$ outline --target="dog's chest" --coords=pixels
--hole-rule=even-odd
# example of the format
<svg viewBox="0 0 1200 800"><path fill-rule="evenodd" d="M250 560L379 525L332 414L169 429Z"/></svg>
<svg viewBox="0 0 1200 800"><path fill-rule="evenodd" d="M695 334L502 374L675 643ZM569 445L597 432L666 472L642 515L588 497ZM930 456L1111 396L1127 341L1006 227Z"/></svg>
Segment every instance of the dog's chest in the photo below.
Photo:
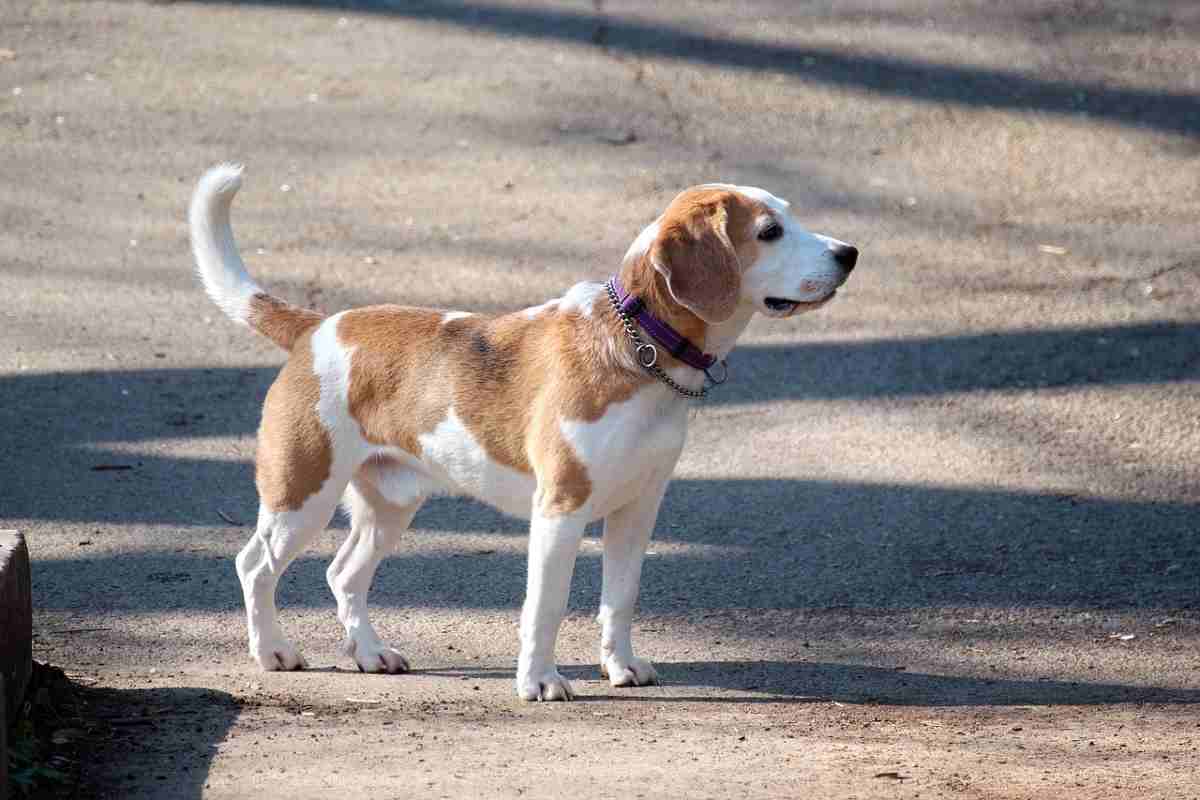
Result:
<svg viewBox="0 0 1200 800"><path fill-rule="evenodd" d="M565 437L587 468L592 488L590 503L594 517L601 517L633 500L657 480L667 477L673 469L686 439L687 405L679 402L663 404L659 392L654 388L639 392L627 402L613 405L596 422L564 421L561 426Z"/></svg>

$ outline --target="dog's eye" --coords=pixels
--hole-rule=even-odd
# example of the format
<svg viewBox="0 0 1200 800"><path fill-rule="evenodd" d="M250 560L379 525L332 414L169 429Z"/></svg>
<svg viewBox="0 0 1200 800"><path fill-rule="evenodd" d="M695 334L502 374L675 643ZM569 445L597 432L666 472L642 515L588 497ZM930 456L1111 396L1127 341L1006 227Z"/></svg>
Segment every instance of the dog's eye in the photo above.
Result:
<svg viewBox="0 0 1200 800"><path fill-rule="evenodd" d="M783 229L778 223L770 223L758 233L758 239L765 241L771 241L779 239L783 234Z"/></svg>

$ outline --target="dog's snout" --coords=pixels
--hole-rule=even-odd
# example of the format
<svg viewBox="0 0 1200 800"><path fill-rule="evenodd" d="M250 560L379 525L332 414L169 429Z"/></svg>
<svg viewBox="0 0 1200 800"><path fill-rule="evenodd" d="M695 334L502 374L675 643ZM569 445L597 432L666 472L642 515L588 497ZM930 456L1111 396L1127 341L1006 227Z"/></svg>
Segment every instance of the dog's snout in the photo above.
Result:
<svg viewBox="0 0 1200 800"><path fill-rule="evenodd" d="M833 257L836 263L842 267L847 273L851 272L854 268L856 264L858 255L858 249L849 245L840 245L833 249Z"/></svg>

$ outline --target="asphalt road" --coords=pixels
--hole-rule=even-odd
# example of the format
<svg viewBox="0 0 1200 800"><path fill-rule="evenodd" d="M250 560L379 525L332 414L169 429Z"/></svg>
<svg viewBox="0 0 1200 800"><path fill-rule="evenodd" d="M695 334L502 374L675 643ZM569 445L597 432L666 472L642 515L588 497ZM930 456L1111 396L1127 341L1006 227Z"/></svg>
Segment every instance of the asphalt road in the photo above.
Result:
<svg viewBox="0 0 1200 800"><path fill-rule="evenodd" d="M1200 7L1184 2L703 2L71 3L0 0L0 527L25 531L33 558L37 655L77 676L100 720L90 734L85 797L267 797L347 795L435 797L1193 797L1200 763L1200 254ZM194 180L223 159L248 165L233 222L252 273L279 295L328 311L385 300L487 312L524 308L612 270L631 239L682 186L716 180L761 186L790 199L809 227L860 246L859 268L834 305L788 322L755 321L732 358L730 382L698 408L644 575L638 642L665 680L662 687L612 691L595 670L599 543L584 542L559 654L585 703L520 705L511 692L525 545L522 524L467 500L439 498L422 509L406 547L381 568L372 593L376 625L410 656L412 676L360 677L336 650L341 634L322 572L345 532L341 522L287 573L280 591L285 627L316 669L300 674L258 674L245 653L240 595L232 564L256 512L250 460L259 408L282 354L221 316L192 278L183 212Z"/></svg>

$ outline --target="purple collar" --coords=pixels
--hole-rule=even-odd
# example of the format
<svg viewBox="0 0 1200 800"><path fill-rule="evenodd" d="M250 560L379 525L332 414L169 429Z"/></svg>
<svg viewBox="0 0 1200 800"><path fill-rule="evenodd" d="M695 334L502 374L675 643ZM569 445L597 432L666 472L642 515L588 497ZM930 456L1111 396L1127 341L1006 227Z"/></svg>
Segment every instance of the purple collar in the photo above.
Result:
<svg viewBox="0 0 1200 800"><path fill-rule="evenodd" d="M716 356L703 352L668 324L658 319L647 310L642 299L625 291L615 274L608 282L619 300L621 312L636 320L645 332L672 356L695 369L707 372L719 360Z"/></svg>

